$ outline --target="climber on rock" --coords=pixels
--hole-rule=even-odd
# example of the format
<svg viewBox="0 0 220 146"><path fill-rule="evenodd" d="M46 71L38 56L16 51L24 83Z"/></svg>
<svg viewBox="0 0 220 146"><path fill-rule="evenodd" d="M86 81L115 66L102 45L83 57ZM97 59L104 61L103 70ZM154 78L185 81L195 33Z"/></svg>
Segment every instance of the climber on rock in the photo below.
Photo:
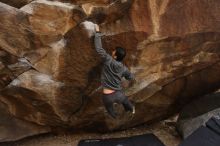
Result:
<svg viewBox="0 0 220 146"><path fill-rule="evenodd" d="M125 49L120 47L116 47L114 51L113 50L112 55L109 55L102 47L101 37L102 35L100 32L99 26L95 24L95 39L94 37L95 48L97 52L101 57L103 62L103 66L101 76L101 81L103 89L103 102L108 113L115 119L117 115L115 111L114 112L113 104L116 103L122 104L125 110L128 111L132 112L132 114L135 114L135 107L128 99L125 95L122 90L121 82L123 77L131 83L134 83L134 75L130 73L130 72L127 68L122 62L124 58L126 55L126 51Z"/></svg>

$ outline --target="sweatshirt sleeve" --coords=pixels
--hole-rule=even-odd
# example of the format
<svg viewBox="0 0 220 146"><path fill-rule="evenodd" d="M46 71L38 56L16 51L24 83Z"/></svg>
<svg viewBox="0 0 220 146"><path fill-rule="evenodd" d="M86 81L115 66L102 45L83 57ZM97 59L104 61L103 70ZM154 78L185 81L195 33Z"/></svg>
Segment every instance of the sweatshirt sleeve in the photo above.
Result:
<svg viewBox="0 0 220 146"><path fill-rule="evenodd" d="M123 74L123 76L126 78L124 79L131 81L129 80L134 80L134 76L125 66L125 70Z"/></svg>
<svg viewBox="0 0 220 146"><path fill-rule="evenodd" d="M103 50L101 39L102 34L100 33L95 33L95 35L94 42L95 48L97 52L101 57L101 58L106 60L107 59L111 57L105 50L104 48Z"/></svg>

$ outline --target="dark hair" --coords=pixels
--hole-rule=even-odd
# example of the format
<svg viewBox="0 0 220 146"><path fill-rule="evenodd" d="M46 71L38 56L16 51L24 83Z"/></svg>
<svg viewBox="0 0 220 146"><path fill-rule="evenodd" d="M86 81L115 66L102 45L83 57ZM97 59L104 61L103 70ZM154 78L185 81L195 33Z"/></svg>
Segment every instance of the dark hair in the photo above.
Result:
<svg viewBox="0 0 220 146"><path fill-rule="evenodd" d="M120 62L124 59L124 58L126 55L126 50L124 48L120 47L117 47L115 48L116 52L115 54L117 58L115 59Z"/></svg>

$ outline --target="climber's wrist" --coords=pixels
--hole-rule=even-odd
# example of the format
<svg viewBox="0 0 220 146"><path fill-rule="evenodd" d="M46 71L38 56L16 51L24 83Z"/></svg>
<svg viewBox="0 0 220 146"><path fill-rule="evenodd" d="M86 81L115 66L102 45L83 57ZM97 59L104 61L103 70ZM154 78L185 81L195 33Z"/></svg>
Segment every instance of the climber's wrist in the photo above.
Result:
<svg viewBox="0 0 220 146"><path fill-rule="evenodd" d="M96 33L100 33L100 29L98 25L96 23L95 28Z"/></svg>
<svg viewBox="0 0 220 146"><path fill-rule="evenodd" d="M100 29L96 29L96 33L101 33Z"/></svg>

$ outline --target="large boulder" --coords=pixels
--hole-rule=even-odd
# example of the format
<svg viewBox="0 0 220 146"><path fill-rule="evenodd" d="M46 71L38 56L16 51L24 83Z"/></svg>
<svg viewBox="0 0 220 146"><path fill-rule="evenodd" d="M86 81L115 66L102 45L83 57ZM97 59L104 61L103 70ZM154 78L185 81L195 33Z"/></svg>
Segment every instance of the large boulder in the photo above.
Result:
<svg viewBox="0 0 220 146"><path fill-rule="evenodd" d="M0 47L11 56L24 60L28 64L28 68L17 67L23 70L6 82L1 80L0 101L6 105L2 110L8 115L27 123L33 123L42 128L39 133L45 132L55 129L52 127L71 128L77 130L109 131L119 129L125 129L140 124L159 120L178 112L183 106L198 97L216 90L220 87L220 53L219 10L220 2L212 0L208 2L204 0L187 1L185 2L168 0L164 1L154 0L126 0L108 1L102 0L92 1L88 0L71 1L71 5L64 0L56 1L36 0L19 9L0 3L0 14L1 18L0 29ZM117 45L127 48L127 55L125 63L136 77L137 83L133 86L124 90L136 106L136 114L132 116L124 112L122 107L118 105L115 107L119 115L117 120L112 119L106 112L101 100L102 93L100 89L100 74L102 62L94 49L93 39L94 27L93 22L99 23L103 34L103 47L110 53ZM26 136L37 134L36 130L26 132ZM7 64L2 63L2 68L15 62ZM11 76L10 69L6 75ZM21 138L15 136L14 140Z"/></svg>
<svg viewBox="0 0 220 146"><path fill-rule="evenodd" d="M216 117L220 116L220 93L218 92L208 95L207 95L189 104L185 107L181 111L178 118L177 125L178 130L185 140L185 138L186 138L199 128L199 127L203 125L205 126L205 123L212 117Z"/></svg>
<svg viewBox="0 0 220 146"><path fill-rule="evenodd" d="M1 103L5 104L4 108L1 108L2 112L2 118L3 122L0 124L4 126L2 130L1 141L17 140L24 137L46 132L50 131L50 127L42 121L41 117L47 117L46 114L51 115L47 119L47 123L51 121L51 117L56 118L52 121L59 121L59 119L54 111L52 106L41 102L50 102L50 100L46 99L45 95L41 95L25 88L14 86L20 83L19 80L23 75L28 80L34 83L33 79L28 79L28 77L32 78L36 77L36 80L41 87L41 83L39 80L46 84L51 83L50 77L46 74L40 73L37 67L42 59L46 56L54 55L53 52L57 52L62 45L63 35L70 29L77 25L80 20L85 16L84 12L78 6L56 2L52 2L40 0L31 3L20 9L20 10L1 3L0 4L0 13L2 20L0 24L1 25L0 32L0 72L0 93ZM6 120L3 120L4 118L13 120L6 124ZM52 89L48 89L51 98ZM25 111L30 112L26 116L24 115ZM18 131L13 133L12 128ZM54 88L57 86L61 84L54 84ZM45 107L44 109L40 108L40 111L37 107ZM53 64L54 60L51 60L51 63L46 64ZM17 99L21 96L21 102ZM57 125L52 123L48 125ZM32 100L29 100L31 96ZM11 105L9 107L5 105Z"/></svg>

